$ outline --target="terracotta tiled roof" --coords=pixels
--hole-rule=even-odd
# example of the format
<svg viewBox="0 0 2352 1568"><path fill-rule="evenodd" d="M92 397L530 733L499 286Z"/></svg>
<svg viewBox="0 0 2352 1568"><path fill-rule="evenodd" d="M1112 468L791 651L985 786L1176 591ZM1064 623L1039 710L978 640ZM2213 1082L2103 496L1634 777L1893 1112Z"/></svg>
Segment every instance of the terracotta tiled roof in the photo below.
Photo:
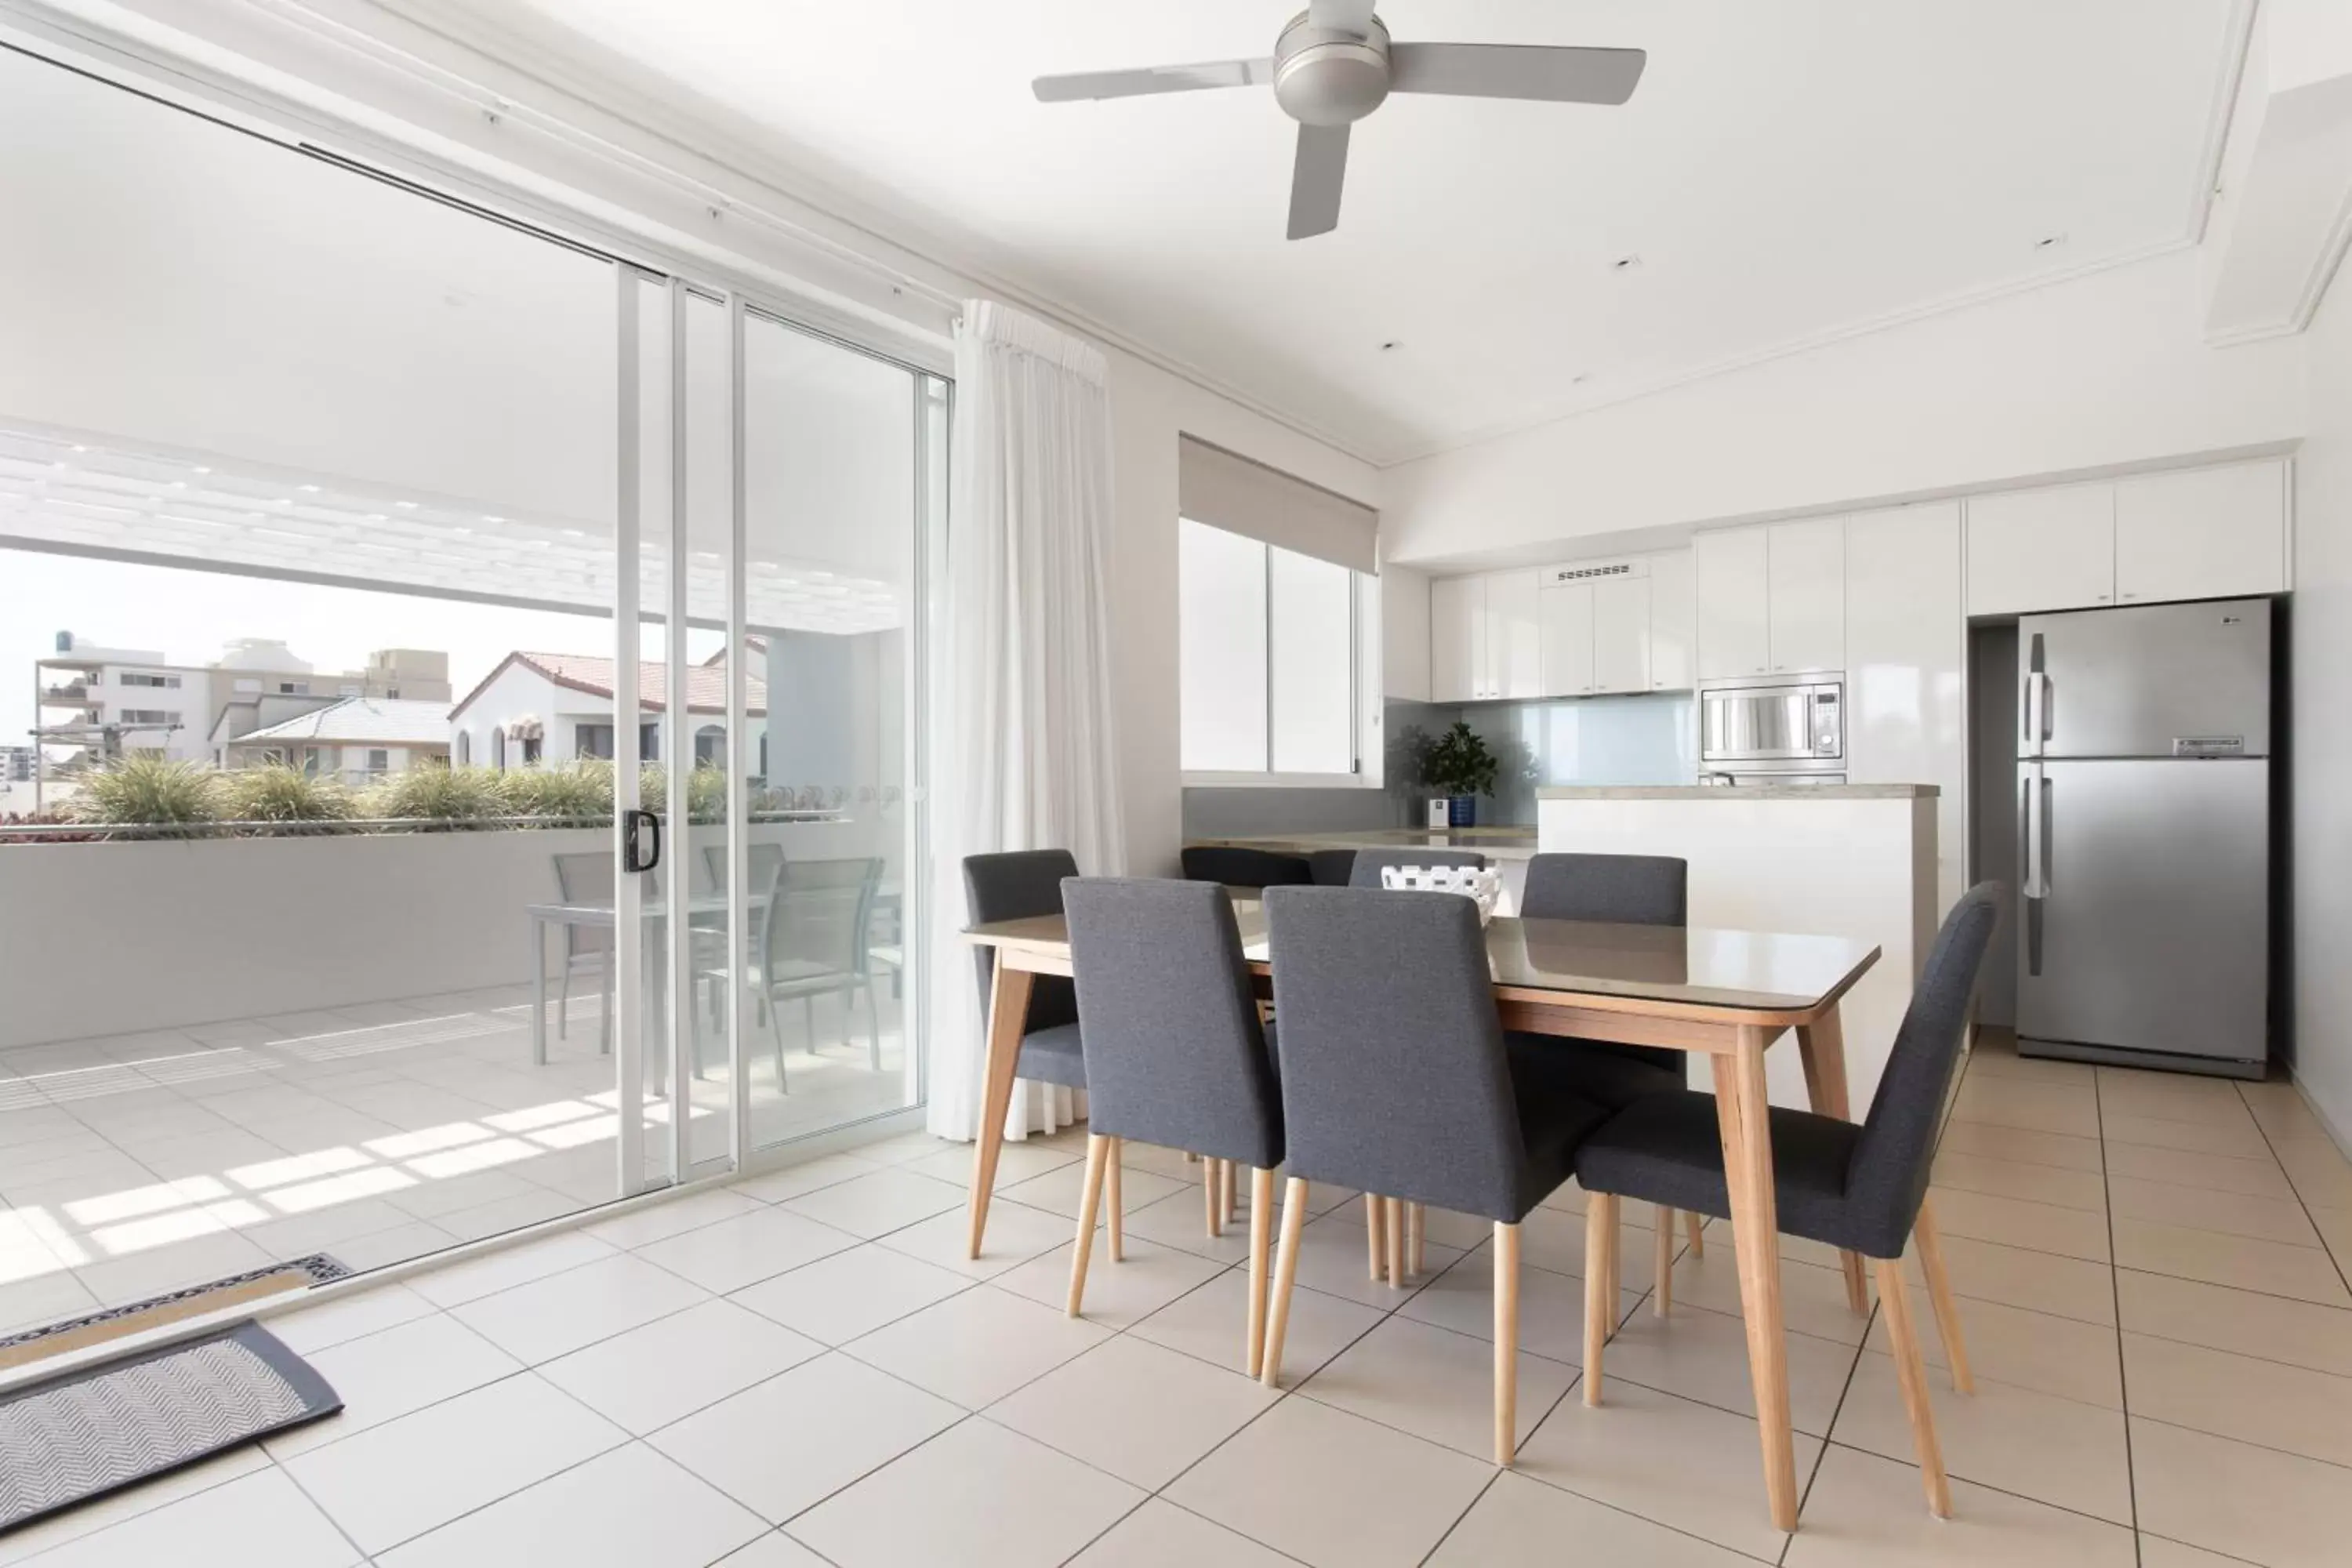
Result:
<svg viewBox="0 0 2352 1568"><path fill-rule="evenodd" d="M532 668L561 687L612 699L615 677L615 662L608 657L525 651L510 654L506 663L520 663ZM688 711L724 714L726 704L726 666L722 663L688 666L687 674ZM662 662L640 661L638 668L639 704L646 711L662 711L666 706L667 667ZM765 686L761 674L746 670L747 714L763 717L765 710Z"/></svg>

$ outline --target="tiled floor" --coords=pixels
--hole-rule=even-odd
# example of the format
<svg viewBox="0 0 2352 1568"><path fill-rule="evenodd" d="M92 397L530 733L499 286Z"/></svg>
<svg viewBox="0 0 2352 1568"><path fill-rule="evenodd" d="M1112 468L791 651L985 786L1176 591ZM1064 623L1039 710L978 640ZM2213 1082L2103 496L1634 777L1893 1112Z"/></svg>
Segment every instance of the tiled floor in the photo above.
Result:
<svg viewBox="0 0 2352 1568"><path fill-rule="evenodd" d="M555 1563L656 1568L920 1565L1624 1564L2017 1564L2068 1568L2352 1563L2352 1173L2287 1087L2240 1086L2027 1061L1985 1047L1967 1073L1936 1188L1979 1385L1973 1398L1934 1389L1958 1517L1927 1517L1882 1333L1847 1311L1827 1254L1793 1242L1784 1267L1804 1515L1793 1538L1767 1521L1727 1233L1678 1265L1675 1314L1662 1321L1629 1289L1601 1409L1580 1402L1581 1201L1568 1191L1526 1226L1519 1465L1508 1475L1487 1464L1487 1249L1481 1226L1432 1215L1429 1278L1404 1292L1366 1283L1360 1205L1321 1192L1306 1237L1283 1395L1239 1376L1244 1291L1237 1237L1204 1238L1197 1187L1165 1151L1132 1151L1128 1261L1097 1258L1084 1321L1061 1313L1080 1135L1009 1148L984 1258L959 1256L965 1150L910 1136L638 1212L273 1320L347 1396L346 1415L0 1542L0 1562L101 1568L164 1561L284 1566ZM1647 1246L1631 1247L1627 1283L1645 1285Z"/></svg>
<svg viewBox="0 0 2352 1568"><path fill-rule="evenodd" d="M520 986L0 1051L0 1334L320 1251L363 1270L577 1211L616 1196L614 1063L597 1052L598 998L575 994L564 1039L551 1026L547 1064L530 1063L529 987ZM782 1014L790 1094L777 1096L765 1031L751 1034L753 1142L768 1143L900 1109L906 1098L896 1006L884 989L882 1073L869 1069L862 1006L845 1047L838 1001L818 1002L814 1053L797 1006ZM698 1090L697 1142L724 1152L716 1082Z"/></svg>

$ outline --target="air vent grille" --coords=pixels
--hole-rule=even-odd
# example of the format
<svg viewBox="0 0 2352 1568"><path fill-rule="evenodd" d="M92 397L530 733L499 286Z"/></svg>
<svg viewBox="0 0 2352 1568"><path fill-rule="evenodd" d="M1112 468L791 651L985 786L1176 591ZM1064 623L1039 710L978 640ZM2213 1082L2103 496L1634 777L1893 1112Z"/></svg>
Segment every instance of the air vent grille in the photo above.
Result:
<svg viewBox="0 0 2352 1568"><path fill-rule="evenodd" d="M1638 560L1599 561L1550 568L1544 580L1552 586L1605 579L1648 576L1647 562Z"/></svg>

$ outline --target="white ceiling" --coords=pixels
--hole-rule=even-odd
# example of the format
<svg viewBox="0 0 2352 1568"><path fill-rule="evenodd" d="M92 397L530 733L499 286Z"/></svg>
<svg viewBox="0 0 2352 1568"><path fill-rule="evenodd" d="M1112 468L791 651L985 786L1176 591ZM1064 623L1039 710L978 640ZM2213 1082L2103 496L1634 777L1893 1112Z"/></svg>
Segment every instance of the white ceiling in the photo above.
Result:
<svg viewBox="0 0 2352 1568"><path fill-rule="evenodd" d="M1397 38L1635 46L1650 51L1642 88L1624 109L1399 97L1357 127L1339 231L1297 244L1282 237L1293 130L1263 88L1055 106L1036 104L1027 84L1040 72L1265 55L1298 0L488 0L499 24L584 72L653 87L673 104L699 98L758 124L765 151L984 268L1381 462L1393 460L2026 279L2134 255L2189 237L2243 5L2214 0L1391 0L1381 10Z"/></svg>

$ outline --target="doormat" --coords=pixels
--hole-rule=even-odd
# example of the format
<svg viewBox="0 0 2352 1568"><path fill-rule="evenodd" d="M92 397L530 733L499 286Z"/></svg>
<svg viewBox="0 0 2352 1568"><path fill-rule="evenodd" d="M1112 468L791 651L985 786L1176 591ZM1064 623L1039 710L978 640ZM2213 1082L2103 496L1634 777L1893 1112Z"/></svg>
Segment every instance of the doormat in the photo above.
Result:
<svg viewBox="0 0 2352 1568"><path fill-rule="evenodd" d="M249 1321L214 1334L50 1378L0 1398L0 1534L126 1487L341 1410L341 1401L316 1371L260 1326Z"/></svg>
<svg viewBox="0 0 2352 1568"><path fill-rule="evenodd" d="M227 1308L243 1305L349 1277L353 1270L323 1252L176 1290L161 1296L91 1312L0 1338L0 1373Z"/></svg>

